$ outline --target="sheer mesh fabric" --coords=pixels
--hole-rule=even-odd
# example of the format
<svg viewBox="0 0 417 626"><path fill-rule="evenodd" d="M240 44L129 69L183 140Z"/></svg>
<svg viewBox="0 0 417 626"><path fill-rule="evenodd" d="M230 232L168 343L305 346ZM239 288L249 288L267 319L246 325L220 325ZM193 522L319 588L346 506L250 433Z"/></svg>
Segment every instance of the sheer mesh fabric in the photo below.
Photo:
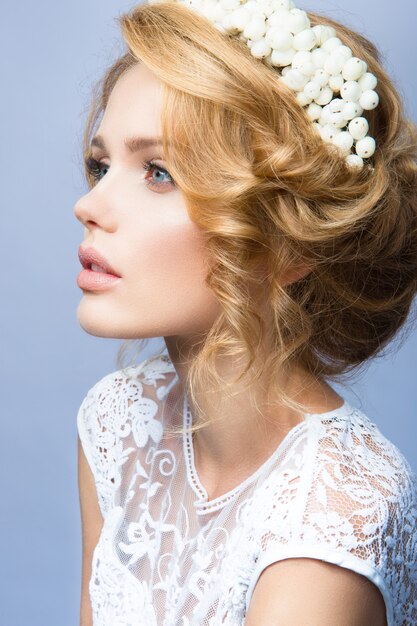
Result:
<svg viewBox="0 0 417 626"><path fill-rule="evenodd" d="M345 401L338 409L322 414L304 414L304 420L292 428L270 457L251 476L223 495L210 501L195 469L191 435L166 436L166 425L190 425L192 418L186 396L179 394L177 373L166 352L134 366L106 375L88 391L78 411L77 426L84 451L94 476L100 508L105 522L93 555L91 580L89 584L94 626L243 626L253 591L262 570L272 562L291 557L308 557L330 562L364 575L379 588L385 601L388 626L410 626L417 623L417 479L403 455L365 414Z"/></svg>

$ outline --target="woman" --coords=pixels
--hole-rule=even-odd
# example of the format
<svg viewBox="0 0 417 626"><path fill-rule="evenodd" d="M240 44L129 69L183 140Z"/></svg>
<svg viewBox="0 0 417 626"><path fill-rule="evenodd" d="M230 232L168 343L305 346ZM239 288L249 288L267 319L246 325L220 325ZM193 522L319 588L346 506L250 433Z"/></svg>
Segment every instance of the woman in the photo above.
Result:
<svg viewBox="0 0 417 626"><path fill-rule="evenodd" d="M84 227L78 284L84 292L77 313L81 325L90 335L135 340L164 336L166 351L108 374L88 391L79 409L79 481L83 536L81 626L292 625L406 625L417 623L417 481L406 459L363 412L346 401L330 385L379 352L406 322L417 287L417 136L372 43L333 20L298 10L291 1L251 2L238 14L235 0L208 6L168 1L139 6L119 19L128 50L105 74L88 119L84 149L89 190L75 205L75 214Z"/></svg>

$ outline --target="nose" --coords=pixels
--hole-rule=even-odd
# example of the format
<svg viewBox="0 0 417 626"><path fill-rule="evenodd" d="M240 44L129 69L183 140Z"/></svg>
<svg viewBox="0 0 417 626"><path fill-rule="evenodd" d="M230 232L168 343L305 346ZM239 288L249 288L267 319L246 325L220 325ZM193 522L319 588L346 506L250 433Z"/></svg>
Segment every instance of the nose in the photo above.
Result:
<svg viewBox="0 0 417 626"><path fill-rule="evenodd" d="M110 231L115 230L114 215L107 204L105 199L101 195L96 193L96 189L94 188L87 193L79 198L74 205L74 213L76 218L87 228L91 228L95 226L100 227L105 230Z"/></svg>
<svg viewBox="0 0 417 626"><path fill-rule="evenodd" d="M74 213L76 218L85 226L90 222L95 222L94 211L91 206L88 198L89 194L86 194L78 199L74 206Z"/></svg>

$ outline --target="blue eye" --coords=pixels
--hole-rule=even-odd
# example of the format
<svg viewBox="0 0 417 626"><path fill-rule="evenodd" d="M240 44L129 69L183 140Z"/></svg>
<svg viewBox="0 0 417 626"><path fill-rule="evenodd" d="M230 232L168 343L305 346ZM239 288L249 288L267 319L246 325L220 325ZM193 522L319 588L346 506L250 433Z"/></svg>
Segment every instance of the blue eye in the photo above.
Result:
<svg viewBox="0 0 417 626"><path fill-rule="evenodd" d="M142 162L142 165L145 171L154 173L153 170L155 170L161 174L166 175L167 179L157 180L153 180L145 179L148 186L158 188L163 187L169 184L175 185L174 181L167 170L156 164L154 160ZM93 184L102 179L102 169L109 169L109 166L102 163L91 157L86 159L85 164L88 175L93 179Z"/></svg>
<svg viewBox="0 0 417 626"><path fill-rule="evenodd" d="M168 176L168 180L163 181L149 182L146 183L151 186L156 186L163 185L167 182L175 185L174 181L167 170L156 164L154 160L149 160L151 161L146 161L142 164L144 169L149 172L154 168L158 171Z"/></svg>

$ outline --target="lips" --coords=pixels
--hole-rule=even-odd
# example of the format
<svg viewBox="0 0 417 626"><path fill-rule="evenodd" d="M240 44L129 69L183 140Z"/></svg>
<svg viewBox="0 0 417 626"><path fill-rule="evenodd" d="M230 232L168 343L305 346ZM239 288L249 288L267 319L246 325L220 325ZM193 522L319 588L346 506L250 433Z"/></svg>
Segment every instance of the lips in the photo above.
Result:
<svg viewBox="0 0 417 626"><path fill-rule="evenodd" d="M121 276L116 271L101 254L98 253L94 248L90 247L84 248L80 246L78 252L79 259L82 266L86 269L91 269L94 271L99 271L103 273L110 274L119 277ZM92 265L94 266L92 269Z"/></svg>

